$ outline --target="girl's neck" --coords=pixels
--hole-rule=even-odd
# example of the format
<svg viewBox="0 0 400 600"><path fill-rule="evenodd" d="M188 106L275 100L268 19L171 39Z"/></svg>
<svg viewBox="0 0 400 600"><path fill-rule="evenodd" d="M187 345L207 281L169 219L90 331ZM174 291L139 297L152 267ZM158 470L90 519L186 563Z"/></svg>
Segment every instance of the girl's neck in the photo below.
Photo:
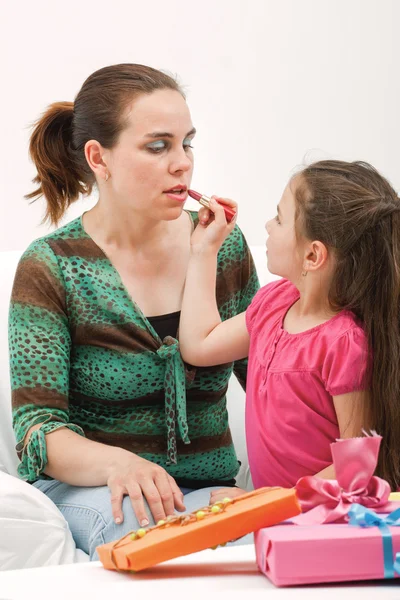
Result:
<svg viewBox="0 0 400 600"><path fill-rule="evenodd" d="M307 282L303 280L296 286L299 291L300 296L298 300L291 306L286 314L283 325L284 329L290 333L299 333L320 325L335 316L339 312L333 310L328 301L328 286L323 285L321 281L316 282L310 277Z"/></svg>

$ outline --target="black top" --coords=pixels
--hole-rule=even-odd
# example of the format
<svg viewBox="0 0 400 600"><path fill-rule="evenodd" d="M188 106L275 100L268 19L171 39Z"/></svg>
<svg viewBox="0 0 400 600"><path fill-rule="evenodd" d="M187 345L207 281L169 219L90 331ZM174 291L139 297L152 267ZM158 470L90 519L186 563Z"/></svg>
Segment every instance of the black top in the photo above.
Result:
<svg viewBox="0 0 400 600"><path fill-rule="evenodd" d="M180 317L180 311L176 312L158 316L151 317L147 317L147 319L161 339L162 341L165 337L170 336L176 339L179 325Z"/></svg>

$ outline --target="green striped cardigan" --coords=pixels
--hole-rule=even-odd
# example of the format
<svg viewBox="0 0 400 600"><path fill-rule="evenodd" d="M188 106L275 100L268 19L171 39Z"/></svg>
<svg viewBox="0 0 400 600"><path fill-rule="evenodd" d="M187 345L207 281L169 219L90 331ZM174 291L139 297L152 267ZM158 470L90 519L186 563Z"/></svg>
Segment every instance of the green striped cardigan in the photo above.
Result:
<svg viewBox="0 0 400 600"><path fill-rule="evenodd" d="M85 231L80 217L56 231L32 243L22 257L16 273L11 300L9 322L9 343L14 430L20 459L19 475L30 482L47 477L43 472L47 462L45 434L64 426L92 440L126 449L164 467L174 478L196 480L229 480L238 472L238 463L229 429L226 399L228 382L233 370L244 387L247 367L247 360L206 368L195 368L182 362L177 339L170 337L161 340L149 322L128 294L116 270L103 252ZM236 227L219 250L216 293L219 310L223 320L246 310L259 286L254 263L240 228ZM29 429L38 422L44 424L31 435L29 443L24 446L24 439ZM189 212L195 226L198 214Z"/></svg>

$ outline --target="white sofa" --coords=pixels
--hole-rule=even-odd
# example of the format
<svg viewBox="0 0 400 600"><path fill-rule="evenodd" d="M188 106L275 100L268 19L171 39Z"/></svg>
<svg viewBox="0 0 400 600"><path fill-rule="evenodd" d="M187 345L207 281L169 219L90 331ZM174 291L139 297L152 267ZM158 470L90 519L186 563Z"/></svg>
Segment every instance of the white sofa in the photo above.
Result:
<svg viewBox="0 0 400 600"><path fill-rule="evenodd" d="M9 300L15 271L21 251L0 252L0 272L1 276L0 305L0 570L15 568L61 564L88 560L88 557L76 549L67 525L61 514L50 500L33 487L20 480L16 480L18 460L15 451L15 440L11 425L11 408L8 357L7 325ZM253 489L248 467L244 429L244 394L235 378L231 379L228 395L228 401L231 429L239 460L242 464L238 478L238 485L246 489ZM252 250L262 286L271 278L266 267L265 246L255 246Z"/></svg>

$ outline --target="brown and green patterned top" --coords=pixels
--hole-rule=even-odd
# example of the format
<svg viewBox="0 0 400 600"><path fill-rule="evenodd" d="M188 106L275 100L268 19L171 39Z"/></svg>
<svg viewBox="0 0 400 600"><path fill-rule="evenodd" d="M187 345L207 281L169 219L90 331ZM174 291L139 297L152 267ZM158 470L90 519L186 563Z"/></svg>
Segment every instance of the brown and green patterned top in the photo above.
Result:
<svg viewBox="0 0 400 600"><path fill-rule="evenodd" d="M184 364L180 356L178 340L169 336L162 340L129 295L112 263L85 231L80 217L59 230L33 242L21 258L15 278L10 307L9 340L14 429L20 458L19 475L30 482L46 477L43 472L47 463L45 434L65 426L92 440L124 448L164 467L174 478L196 480L229 480L237 474L238 464L228 424L226 397L228 382L233 370L244 387L248 360L206 368L197 368ZM217 286L217 302L222 320L246 310L259 286L254 263L240 228L236 227L221 247L218 257ZM33 432L27 445L23 449L26 432L37 423L43 423L41 428ZM195 225L198 213L189 213Z"/></svg>

